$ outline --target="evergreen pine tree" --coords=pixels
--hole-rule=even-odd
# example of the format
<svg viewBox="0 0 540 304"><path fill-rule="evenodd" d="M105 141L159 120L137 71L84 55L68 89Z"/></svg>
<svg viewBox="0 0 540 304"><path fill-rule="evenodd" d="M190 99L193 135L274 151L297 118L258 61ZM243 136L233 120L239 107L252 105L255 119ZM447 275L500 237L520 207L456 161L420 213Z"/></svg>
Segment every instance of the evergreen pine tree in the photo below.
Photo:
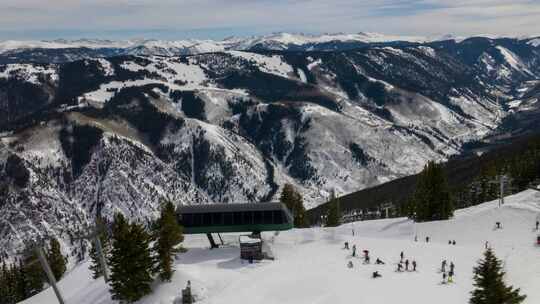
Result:
<svg viewBox="0 0 540 304"><path fill-rule="evenodd" d="M339 198L336 197L335 192L332 191L329 203L326 224L326 226L332 227L336 227L340 225L341 217L340 205Z"/></svg>
<svg viewBox="0 0 540 304"><path fill-rule="evenodd" d="M504 282L504 277L505 273L502 269L502 264L493 253L491 249L487 249L484 255L484 259L479 261L478 266L474 268L474 284L475 288L471 293L472 296L469 302L471 304L519 304L527 297L519 294L520 289L515 289L511 286L507 286Z"/></svg>
<svg viewBox="0 0 540 304"><path fill-rule="evenodd" d="M29 297L38 293L43 289L43 285L45 281L45 276L40 262L35 251L31 251L23 261L21 260L18 268L17 268L16 278L17 294L21 300Z"/></svg>
<svg viewBox="0 0 540 304"><path fill-rule="evenodd" d="M9 297L8 278L8 270L7 266L5 262L2 262L2 265L0 269L0 303L3 304L4 302L7 303Z"/></svg>
<svg viewBox="0 0 540 304"><path fill-rule="evenodd" d="M294 207L295 204L294 199L294 195L296 191L292 185L287 183L288 184L285 184L282 190L280 198L280 202L284 204L291 212L293 212L295 208Z"/></svg>
<svg viewBox="0 0 540 304"><path fill-rule="evenodd" d="M303 202L303 198L301 194L297 191L294 191L293 196L294 208L294 212L295 216L294 219L294 223L295 227L302 228L308 227L309 225L306 216L306 211Z"/></svg>
<svg viewBox="0 0 540 304"><path fill-rule="evenodd" d="M53 238L50 242L50 247L47 254L47 259L50 266L52 272L56 280L59 281L65 272L66 270L66 258L62 254L61 250L61 246L57 239Z"/></svg>
<svg viewBox="0 0 540 304"><path fill-rule="evenodd" d="M159 272L159 276L162 281L170 281L174 271L172 268L174 256L177 251L174 247L183 241L182 226L179 225L177 220L174 205L169 201L163 205L160 218L158 220L156 230L156 240L154 248L158 255L157 272Z"/></svg>
<svg viewBox="0 0 540 304"><path fill-rule="evenodd" d="M450 218L453 214L453 205L447 182L442 167L434 162L429 162L424 169L419 175L417 184L412 202L416 213L416 220L421 221L441 220Z"/></svg>
<svg viewBox="0 0 540 304"><path fill-rule="evenodd" d="M112 246L109 263L111 271L110 285L113 299L128 302L130 303L136 301L145 295L151 292L150 284L152 280L153 261L149 249L150 237L141 225L135 224L128 224L125 219L121 214L117 214L113 225L112 234Z"/></svg>
<svg viewBox="0 0 540 304"><path fill-rule="evenodd" d="M293 213L294 219L294 226L300 228L309 226L306 216L306 212L305 208L303 204L303 200L302 195L298 192L296 190L291 184L285 184L280 197L280 202L286 205L287 208Z"/></svg>

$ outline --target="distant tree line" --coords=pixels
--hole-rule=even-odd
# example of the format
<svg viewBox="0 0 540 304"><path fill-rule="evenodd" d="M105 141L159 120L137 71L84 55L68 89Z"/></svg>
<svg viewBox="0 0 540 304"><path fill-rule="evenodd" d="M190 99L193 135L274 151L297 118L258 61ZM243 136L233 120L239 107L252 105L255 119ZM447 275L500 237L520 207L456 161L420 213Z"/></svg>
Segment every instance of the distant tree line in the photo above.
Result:
<svg viewBox="0 0 540 304"><path fill-rule="evenodd" d="M429 162L417 178L415 190L406 203L401 206L397 215L413 217L419 221L438 220L447 219L452 216L454 208L462 208L479 204L499 198L500 194L499 178L503 175L508 178L504 188L505 196L526 190L530 187L536 187L540 182L540 137L533 137L528 139L522 147L492 155L486 159L479 157L475 162L478 169L470 171L475 172L473 177L464 183L460 182L458 176L452 186L449 186L446 175L449 170L445 165Z"/></svg>
<svg viewBox="0 0 540 304"><path fill-rule="evenodd" d="M478 204L498 198L500 190L497 182L499 175L505 175L510 178L505 188L505 195L508 195L526 190L529 186L537 186L536 184L540 179L540 137L535 137L528 140L524 148L507 154L503 154L488 161L483 163L480 172L470 184L456 191L456 199L459 207Z"/></svg>

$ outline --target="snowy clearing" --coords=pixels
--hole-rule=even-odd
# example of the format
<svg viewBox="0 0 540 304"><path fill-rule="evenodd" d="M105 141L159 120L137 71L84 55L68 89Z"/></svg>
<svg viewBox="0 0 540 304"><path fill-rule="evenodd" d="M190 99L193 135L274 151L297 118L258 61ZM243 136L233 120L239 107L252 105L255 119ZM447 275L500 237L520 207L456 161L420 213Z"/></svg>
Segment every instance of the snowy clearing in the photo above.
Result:
<svg viewBox="0 0 540 304"><path fill-rule="evenodd" d="M187 280L191 280L197 303L332 303L434 303L447 304L467 303L472 286L472 269L482 254L486 240L490 243L499 259L504 261L507 282L519 288L528 296L524 304L540 303L540 247L533 245L537 232L533 231L534 221L538 219L540 212L540 192L529 190L506 198L506 204L499 209L497 200L458 211L452 220L416 224L404 218L368 221L345 224L335 229L326 228L297 229L275 235L268 233L264 235L277 260L251 264L239 260L238 235L225 235L226 247L209 251L205 236L187 235L184 245L189 251L177 257L175 274L171 283L154 285L154 292L136 303L179 303L181 289L185 287ZM76 268L59 283L68 303L89 304L113 303L102 279L92 280L87 269L88 263L84 263ZM372 262L377 258L383 259L385 265L364 265L359 257L351 258L351 251L342 248L345 241L356 245L360 256L365 248L370 251ZM441 275L438 270L443 259L454 262L456 266L455 284L441 284ZM418 264L418 272L395 272L401 250L405 255L405 259L415 259ZM23 303L56 304L52 291L49 289ZM494 231L494 224L497 220L503 222L503 229ZM371 274L377 269L383 278L372 279ZM350 261L355 265L351 270L345 265ZM456 240L457 245L448 245L448 240ZM427 235L432 239L428 244L424 240ZM416 233L419 241L413 241Z"/></svg>

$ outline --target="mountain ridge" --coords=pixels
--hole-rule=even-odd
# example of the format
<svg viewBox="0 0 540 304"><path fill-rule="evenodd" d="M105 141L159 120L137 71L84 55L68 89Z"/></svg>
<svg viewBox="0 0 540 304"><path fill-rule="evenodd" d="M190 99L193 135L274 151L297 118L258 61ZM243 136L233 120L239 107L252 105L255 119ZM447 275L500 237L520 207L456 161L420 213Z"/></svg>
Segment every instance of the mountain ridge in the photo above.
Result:
<svg viewBox="0 0 540 304"><path fill-rule="evenodd" d="M170 200L180 204L275 200L284 183L292 183L302 192L306 207L314 207L325 201L331 191L347 193L416 173L430 160L443 161L462 152L465 144L482 139L500 129L509 117L527 117L528 121L536 121L538 98L537 82L540 77L540 50L523 40L476 38L462 42L442 41L425 44L377 45L339 51L227 51L180 56L128 55L80 59L58 63L14 63L0 65L0 114L8 119L0 122L0 199L2 244L10 254L22 249L22 240L41 234L55 235L66 243L75 256L85 251L84 246L69 242L99 214L110 218L115 211L145 223L156 217L161 201ZM529 131L531 124L508 124L504 134Z"/></svg>

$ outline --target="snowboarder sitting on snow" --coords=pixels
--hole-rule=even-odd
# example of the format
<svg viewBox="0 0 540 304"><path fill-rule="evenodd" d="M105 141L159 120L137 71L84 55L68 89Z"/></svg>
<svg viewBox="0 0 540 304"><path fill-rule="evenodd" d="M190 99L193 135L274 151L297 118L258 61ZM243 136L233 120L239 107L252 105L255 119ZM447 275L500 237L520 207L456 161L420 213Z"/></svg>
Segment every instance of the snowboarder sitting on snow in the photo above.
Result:
<svg viewBox="0 0 540 304"><path fill-rule="evenodd" d="M417 264L415 260L412 261L413 271L416 271Z"/></svg>
<svg viewBox="0 0 540 304"><path fill-rule="evenodd" d="M450 239L448 242L448 245L452 245L452 241Z"/></svg>
<svg viewBox="0 0 540 304"><path fill-rule="evenodd" d="M379 274L378 271L375 271L374 273L373 271L372 278L375 278L373 279L381 277L383 276Z"/></svg>
<svg viewBox="0 0 540 304"><path fill-rule="evenodd" d="M348 249L347 250L349 249L349 244L350 243L346 242L344 244L344 249Z"/></svg>
<svg viewBox="0 0 540 304"><path fill-rule="evenodd" d="M349 261L347 265L348 268L353 268L353 264L352 261Z"/></svg>
<svg viewBox="0 0 540 304"><path fill-rule="evenodd" d="M499 222L496 222L496 229L502 229L502 227L501 222L497 221Z"/></svg>
<svg viewBox="0 0 540 304"><path fill-rule="evenodd" d="M381 260L378 258L377 257L375 264L382 265L386 264Z"/></svg>
<svg viewBox="0 0 540 304"><path fill-rule="evenodd" d="M452 245L456 245L456 241L454 239L452 242Z"/></svg>

